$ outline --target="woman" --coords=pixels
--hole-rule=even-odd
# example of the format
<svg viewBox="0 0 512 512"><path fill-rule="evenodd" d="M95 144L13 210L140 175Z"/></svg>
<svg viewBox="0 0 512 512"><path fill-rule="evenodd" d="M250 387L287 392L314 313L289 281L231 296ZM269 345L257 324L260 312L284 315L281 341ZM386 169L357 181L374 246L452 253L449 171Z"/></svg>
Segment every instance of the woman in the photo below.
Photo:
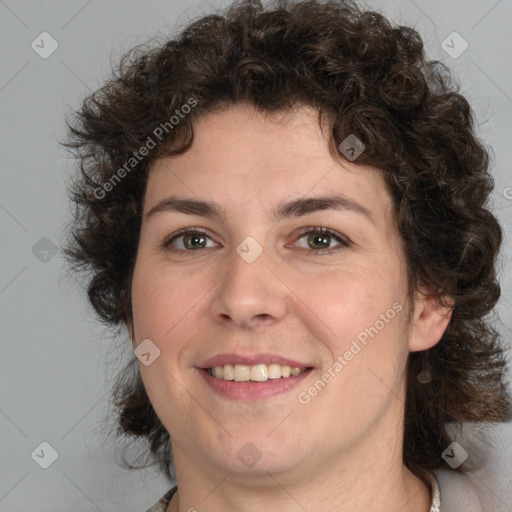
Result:
<svg viewBox="0 0 512 512"><path fill-rule="evenodd" d="M438 486L443 470L462 476L469 466L471 448L458 442L453 426L463 422L498 422L507 420L510 406L503 381L505 361L498 337L486 318L500 297L494 266L501 242L501 227L486 206L493 184L486 151L474 133L471 108L451 84L449 71L440 63L426 60L420 35L409 27L393 27L380 13L364 12L355 3L314 1L263 8L257 1L233 4L224 15L207 16L190 24L179 37L156 47L139 47L125 57L113 79L86 100L71 127L69 146L77 152L81 171L70 188L77 208L67 253L76 267L89 270L88 297L101 319L130 333L134 358L113 389L119 414L119 433L147 439L149 451L166 476L178 482L150 511L368 510L414 512L446 511Z"/></svg>

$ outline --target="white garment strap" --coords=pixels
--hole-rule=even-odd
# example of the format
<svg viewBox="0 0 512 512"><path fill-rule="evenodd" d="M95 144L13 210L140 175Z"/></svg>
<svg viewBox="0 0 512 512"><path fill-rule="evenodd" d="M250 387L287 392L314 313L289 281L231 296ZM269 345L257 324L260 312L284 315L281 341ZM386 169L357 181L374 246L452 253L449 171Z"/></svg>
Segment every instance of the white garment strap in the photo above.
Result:
<svg viewBox="0 0 512 512"><path fill-rule="evenodd" d="M440 490L438 482L436 476L430 473L429 476L432 488L432 503L429 512L440 512Z"/></svg>

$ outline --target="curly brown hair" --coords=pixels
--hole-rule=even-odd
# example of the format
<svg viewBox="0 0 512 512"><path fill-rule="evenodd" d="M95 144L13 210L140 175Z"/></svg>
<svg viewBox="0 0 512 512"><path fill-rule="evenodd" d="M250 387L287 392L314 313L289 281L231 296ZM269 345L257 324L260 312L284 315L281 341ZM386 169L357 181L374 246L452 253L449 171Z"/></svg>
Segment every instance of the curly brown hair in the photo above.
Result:
<svg viewBox="0 0 512 512"><path fill-rule="evenodd" d="M364 11L355 2L327 0L276 4L264 7L259 1L235 2L221 14L204 16L191 22L176 38L138 46L123 56L110 81L85 99L69 124L70 134L66 145L78 159L80 170L69 185L75 213L66 250L73 271L88 271L87 295L99 318L110 326L131 326L131 280L137 251L144 195L149 171L157 158L187 152L194 139L194 122L205 114L239 102L248 102L264 113L287 111L301 104L313 106L329 121L332 154L340 157L338 146L349 134L355 134L367 148L354 163L381 169L395 208L397 226L406 256L410 298L424 285L438 301L451 298L452 318L440 342L427 351L409 353L403 460L409 469L419 476L437 468L448 468L440 455L453 439L448 426L471 422L507 421L511 404L504 383L506 364L504 351L489 316L501 295L496 276L496 260L503 235L499 224L487 205L494 183L489 171L489 153L475 134L473 112L444 63L426 60L421 36L410 27L393 25L379 12ZM167 477L173 480L170 436L158 418L148 398L134 359L119 375L112 394L117 410L118 434L147 441L151 455Z"/></svg>

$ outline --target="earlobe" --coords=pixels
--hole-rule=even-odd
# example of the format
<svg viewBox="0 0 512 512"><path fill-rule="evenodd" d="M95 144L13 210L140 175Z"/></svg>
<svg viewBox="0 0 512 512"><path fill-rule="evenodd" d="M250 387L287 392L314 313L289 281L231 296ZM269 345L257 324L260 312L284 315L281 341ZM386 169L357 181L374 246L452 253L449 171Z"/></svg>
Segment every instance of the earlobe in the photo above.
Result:
<svg viewBox="0 0 512 512"><path fill-rule="evenodd" d="M442 337L450 321L453 309L453 299L446 297L442 297L442 302L434 296L427 293L426 294L419 292L415 301L415 308L413 316L409 340L409 347L411 352L426 350L436 345Z"/></svg>

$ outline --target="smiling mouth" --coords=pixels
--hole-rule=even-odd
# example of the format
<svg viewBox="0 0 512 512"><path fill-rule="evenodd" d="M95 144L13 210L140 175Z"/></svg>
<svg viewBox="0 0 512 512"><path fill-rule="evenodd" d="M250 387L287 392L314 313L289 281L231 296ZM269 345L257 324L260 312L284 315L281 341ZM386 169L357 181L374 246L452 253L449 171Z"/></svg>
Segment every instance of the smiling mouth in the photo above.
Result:
<svg viewBox="0 0 512 512"><path fill-rule="evenodd" d="M217 366L205 369L210 376L222 380L241 382L263 382L276 379L283 379L298 376L310 368L300 368L277 364L269 364L265 364L251 365L253 366L235 364L235 365L228 364L221 366Z"/></svg>

